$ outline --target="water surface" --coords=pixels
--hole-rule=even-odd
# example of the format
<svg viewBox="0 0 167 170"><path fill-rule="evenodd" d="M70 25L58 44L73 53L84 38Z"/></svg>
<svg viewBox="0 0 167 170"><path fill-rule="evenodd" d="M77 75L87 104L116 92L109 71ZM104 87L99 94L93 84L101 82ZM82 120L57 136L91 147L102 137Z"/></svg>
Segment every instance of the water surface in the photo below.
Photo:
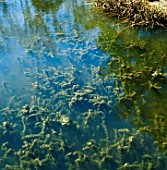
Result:
<svg viewBox="0 0 167 170"><path fill-rule="evenodd" d="M44 1L34 0L14 1L0 1L0 108L0 142L1 146L0 159L0 169L101 169L164 169L167 165L166 161L167 147L167 122L166 118L167 86L167 70L166 29L147 30L136 28L132 28L122 24L116 19L97 12L89 2L82 0L48 0Z"/></svg>

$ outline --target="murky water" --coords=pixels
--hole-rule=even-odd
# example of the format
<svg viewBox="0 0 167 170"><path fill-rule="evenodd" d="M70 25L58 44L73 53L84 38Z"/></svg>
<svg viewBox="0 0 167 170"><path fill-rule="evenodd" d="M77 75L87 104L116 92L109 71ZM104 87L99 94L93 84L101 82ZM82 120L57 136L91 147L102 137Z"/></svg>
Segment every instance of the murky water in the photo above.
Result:
<svg viewBox="0 0 167 170"><path fill-rule="evenodd" d="M60 169L166 169L167 165L167 122L166 117L167 103L167 57L166 41L167 33L166 29L148 30L136 28L131 28L110 17L97 13L90 3L85 0L50 0L42 1L38 0L10 1L0 1L0 119L0 169L39 169L43 170Z"/></svg>

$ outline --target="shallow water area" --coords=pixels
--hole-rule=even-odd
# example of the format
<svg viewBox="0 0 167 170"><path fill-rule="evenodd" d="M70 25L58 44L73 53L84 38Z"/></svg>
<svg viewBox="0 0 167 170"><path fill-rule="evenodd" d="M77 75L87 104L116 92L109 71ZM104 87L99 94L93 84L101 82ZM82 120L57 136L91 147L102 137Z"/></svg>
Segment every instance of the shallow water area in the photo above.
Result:
<svg viewBox="0 0 167 170"><path fill-rule="evenodd" d="M99 13L94 8L93 3L82 0L48 0L42 1L38 0L10 1L0 1L0 102L0 169L39 169L43 170L64 169L162 169L167 166L167 134L166 105L167 69L166 64L167 58L166 43L166 29L152 30L132 29L122 24L118 20Z"/></svg>

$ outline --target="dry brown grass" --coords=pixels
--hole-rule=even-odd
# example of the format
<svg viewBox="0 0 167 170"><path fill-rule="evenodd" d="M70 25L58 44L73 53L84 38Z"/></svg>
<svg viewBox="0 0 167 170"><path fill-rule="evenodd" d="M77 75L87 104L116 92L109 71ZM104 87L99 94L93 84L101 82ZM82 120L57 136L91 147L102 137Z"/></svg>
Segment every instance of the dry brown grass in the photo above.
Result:
<svg viewBox="0 0 167 170"><path fill-rule="evenodd" d="M133 25L152 26L152 27L157 26L167 26L167 13L166 9L161 7L161 6L154 3L152 3L147 0L94 0L96 1L96 5L100 11L101 10L104 11L104 12L112 14L119 17L123 17L128 19L128 23L129 22Z"/></svg>

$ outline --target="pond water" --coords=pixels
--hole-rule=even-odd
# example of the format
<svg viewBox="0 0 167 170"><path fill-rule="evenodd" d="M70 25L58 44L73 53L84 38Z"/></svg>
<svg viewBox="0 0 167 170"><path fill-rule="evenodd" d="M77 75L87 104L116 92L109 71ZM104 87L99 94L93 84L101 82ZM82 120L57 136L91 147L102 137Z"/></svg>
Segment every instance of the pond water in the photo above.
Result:
<svg viewBox="0 0 167 170"><path fill-rule="evenodd" d="M167 104L167 32L165 28L150 30L138 28L132 28L109 16L101 13L95 9L91 1L81 0L11 0L0 1L0 127L0 169L5 170L33 169L46 170L59 169L63 170L82 169L121 169L158 169L165 170L167 166L167 121L166 116Z"/></svg>

